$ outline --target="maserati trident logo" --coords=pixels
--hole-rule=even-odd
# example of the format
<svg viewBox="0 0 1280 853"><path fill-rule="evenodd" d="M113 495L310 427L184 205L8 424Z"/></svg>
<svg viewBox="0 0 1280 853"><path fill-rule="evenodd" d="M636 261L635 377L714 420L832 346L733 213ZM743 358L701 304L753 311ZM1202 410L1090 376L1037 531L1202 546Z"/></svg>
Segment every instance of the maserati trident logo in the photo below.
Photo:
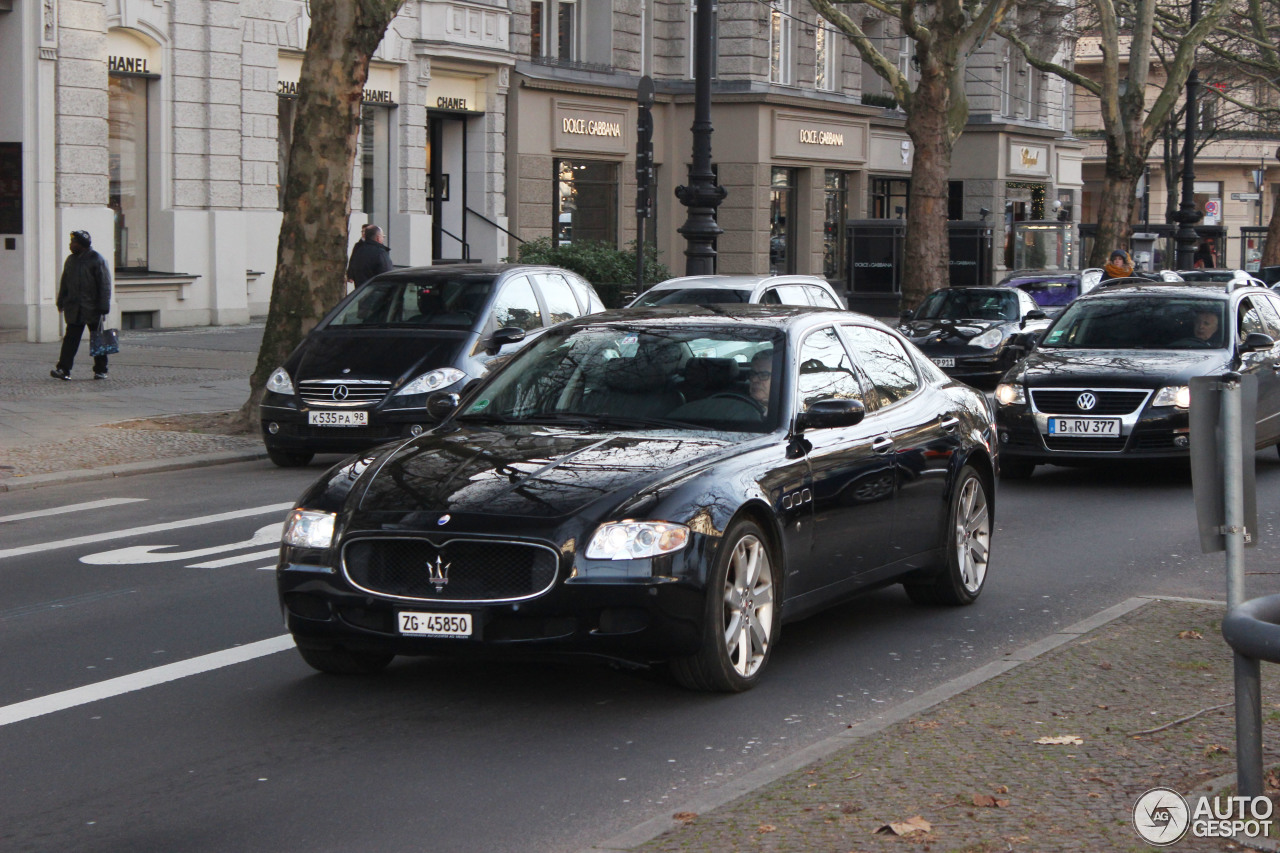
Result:
<svg viewBox="0 0 1280 853"><path fill-rule="evenodd" d="M442 557L438 555L434 564L428 563L428 567L430 574L429 580L433 585L437 593L441 592L444 586L449 583L448 572L451 564L442 562Z"/></svg>
<svg viewBox="0 0 1280 853"><path fill-rule="evenodd" d="M338 385L333 390L332 395L334 400L339 401L346 400L349 395L349 389L344 385Z"/></svg>
<svg viewBox="0 0 1280 853"><path fill-rule="evenodd" d="M1097 404L1097 398L1092 392L1084 392L1078 396L1076 403L1078 408L1083 411L1089 411L1095 408Z"/></svg>

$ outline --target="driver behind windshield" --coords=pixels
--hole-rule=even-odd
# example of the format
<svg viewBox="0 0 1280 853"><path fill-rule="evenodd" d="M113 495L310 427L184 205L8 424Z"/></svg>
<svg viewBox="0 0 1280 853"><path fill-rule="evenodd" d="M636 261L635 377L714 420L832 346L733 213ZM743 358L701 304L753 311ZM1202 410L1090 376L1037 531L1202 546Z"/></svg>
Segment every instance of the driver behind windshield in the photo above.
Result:
<svg viewBox="0 0 1280 853"><path fill-rule="evenodd" d="M1194 337L1208 346L1215 346L1220 320L1215 312L1203 311L1196 314L1194 326Z"/></svg>

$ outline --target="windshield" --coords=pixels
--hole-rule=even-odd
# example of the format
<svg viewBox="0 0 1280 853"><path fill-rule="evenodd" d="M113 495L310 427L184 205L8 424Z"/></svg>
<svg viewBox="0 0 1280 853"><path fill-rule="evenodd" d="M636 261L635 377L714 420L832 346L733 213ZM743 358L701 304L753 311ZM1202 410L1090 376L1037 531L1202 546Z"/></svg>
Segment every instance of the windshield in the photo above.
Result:
<svg viewBox="0 0 1280 853"><path fill-rule="evenodd" d="M483 309L493 285L493 276L489 274L452 276L434 276L417 279L375 281L358 288L327 323L329 327L425 326L460 328L470 328Z"/></svg>
<svg viewBox="0 0 1280 853"><path fill-rule="evenodd" d="M750 299L750 291L724 288L679 288L675 289L652 289L639 297L631 307L645 307L674 304L708 304L731 303L748 303Z"/></svg>
<svg viewBox="0 0 1280 853"><path fill-rule="evenodd" d="M462 411L460 419L506 423L557 423L597 427L688 429L758 432L772 431L780 421L780 383L771 379L779 372L784 346L780 331L746 327L697 327L672 330L649 326L619 325L552 330L514 358Z"/></svg>
<svg viewBox="0 0 1280 853"><path fill-rule="evenodd" d="M1069 304L1078 294L1078 285L1074 279L1063 279L1059 280L1036 280L1014 284L1015 287L1029 294L1039 307L1055 307Z"/></svg>
<svg viewBox="0 0 1280 853"><path fill-rule="evenodd" d="M1126 296L1114 298L1081 300L1072 304L1047 331L1040 346L1054 348L1141 349L1196 349L1224 347L1224 301L1192 298L1164 298L1148 296Z"/></svg>
<svg viewBox="0 0 1280 853"><path fill-rule="evenodd" d="M959 289L936 290L924 300L916 314L916 319L993 320L1013 320L1018 318L1017 296L1010 291Z"/></svg>

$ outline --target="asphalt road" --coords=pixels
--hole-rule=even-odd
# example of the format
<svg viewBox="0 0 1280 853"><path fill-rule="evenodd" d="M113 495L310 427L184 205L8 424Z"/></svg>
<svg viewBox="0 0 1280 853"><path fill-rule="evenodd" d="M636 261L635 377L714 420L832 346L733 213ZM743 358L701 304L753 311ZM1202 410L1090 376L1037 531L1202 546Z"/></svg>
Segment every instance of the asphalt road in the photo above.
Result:
<svg viewBox="0 0 1280 853"><path fill-rule="evenodd" d="M0 494L0 756L0 849L7 851L577 851L652 817L680 810L681 803L1135 594L1224 598L1223 557L1200 554L1188 475L1169 466L1108 471L1044 468L1029 482L1002 485L997 498L994 554L987 591L973 608L916 608L895 586L786 627L763 684L745 695L709 696L685 692L656 675L621 671L595 664L467 664L438 660L400 660L376 679L344 679L314 674L286 644L274 594L272 545L286 506L321 469L283 471L261 462ZM1248 552L1249 595L1280 592L1277 576L1280 457L1270 451L1257 455L1261 544Z"/></svg>

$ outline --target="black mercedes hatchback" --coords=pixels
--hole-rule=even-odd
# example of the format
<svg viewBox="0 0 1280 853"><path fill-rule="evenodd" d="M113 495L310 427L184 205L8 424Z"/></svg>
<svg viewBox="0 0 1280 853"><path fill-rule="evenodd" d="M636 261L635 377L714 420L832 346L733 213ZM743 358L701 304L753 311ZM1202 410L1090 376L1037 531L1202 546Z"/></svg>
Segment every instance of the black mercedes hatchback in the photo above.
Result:
<svg viewBox="0 0 1280 853"><path fill-rule="evenodd" d="M269 379L260 411L263 437L271 461L282 467L307 465L315 453L352 453L392 440L419 435L436 421L426 410L427 396L436 391L457 391L485 375L551 325L605 309L591 285L575 273L555 267L519 265L448 265L399 270L383 274L357 289L331 310Z"/></svg>
<svg viewBox="0 0 1280 853"><path fill-rule="evenodd" d="M1280 297L1265 288L1235 283L1151 283L1129 279L1105 284L1077 299L1047 328L1031 353L1008 372L996 389L1002 477L1028 478L1037 464L1132 458L1189 457L1189 379L1234 370L1258 375L1257 442L1259 448L1280 443Z"/></svg>

